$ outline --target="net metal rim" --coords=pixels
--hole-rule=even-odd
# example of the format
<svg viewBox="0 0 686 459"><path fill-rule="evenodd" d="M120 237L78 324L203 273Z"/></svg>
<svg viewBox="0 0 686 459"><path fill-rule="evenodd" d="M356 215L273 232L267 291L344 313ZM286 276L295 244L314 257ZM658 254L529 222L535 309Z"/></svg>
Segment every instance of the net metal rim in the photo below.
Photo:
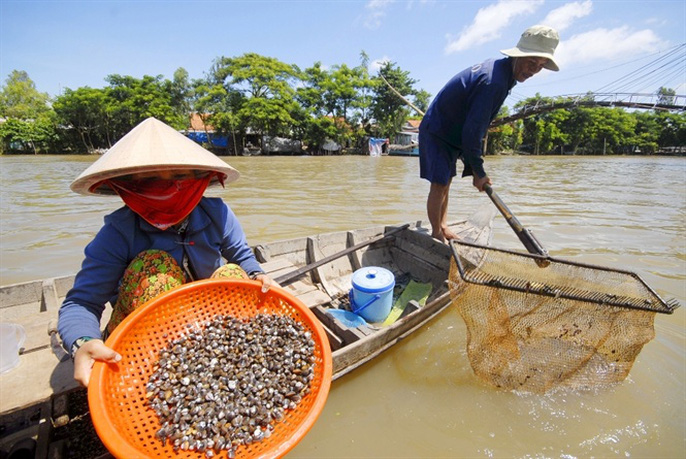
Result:
<svg viewBox="0 0 686 459"><path fill-rule="evenodd" d="M465 282L489 287L570 300L590 302L602 305L621 307L670 314L681 305L675 300L665 301L637 274L630 271L568 260L547 256L532 254L456 240L450 240L450 246L460 276ZM509 277L496 277L481 272L477 269L470 270L464 264L458 247L468 247L480 250L503 253L513 257L524 257L533 260L540 269L546 269L551 263L573 267L623 274L632 278L650 292L653 299L641 299L618 295L612 295L571 288L563 288L530 282L525 279L517 279Z"/></svg>

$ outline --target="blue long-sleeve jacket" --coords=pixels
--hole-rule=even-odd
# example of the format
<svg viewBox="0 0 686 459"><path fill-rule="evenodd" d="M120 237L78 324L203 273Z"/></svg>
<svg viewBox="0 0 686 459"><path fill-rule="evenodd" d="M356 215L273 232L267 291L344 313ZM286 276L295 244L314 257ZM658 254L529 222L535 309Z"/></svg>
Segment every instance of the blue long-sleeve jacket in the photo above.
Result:
<svg viewBox="0 0 686 459"><path fill-rule="evenodd" d="M453 77L437 94L423 118L420 129L430 133L452 146L452 161L456 161L461 151L466 172L470 170L479 177L485 177L482 154L482 141L492 120L494 119L515 83L511 57L495 60L491 59L462 71Z"/></svg>
<svg viewBox="0 0 686 459"><path fill-rule="evenodd" d="M114 305L117 299L120 281L127 266L140 252L150 249L158 249L169 253L181 267L184 247L188 255L190 265L199 279L209 278L216 269L225 263L224 259L240 265L247 273L263 272L249 247L242 228L233 212L220 198L203 198L189 216L189 221L184 240L177 231L171 228L164 231L155 228L125 206L106 216L104 225L85 249L85 257L74 283L59 311L58 329L66 349L70 349L75 340L82 336L101 337L100 320L107 302Z"/></svg>

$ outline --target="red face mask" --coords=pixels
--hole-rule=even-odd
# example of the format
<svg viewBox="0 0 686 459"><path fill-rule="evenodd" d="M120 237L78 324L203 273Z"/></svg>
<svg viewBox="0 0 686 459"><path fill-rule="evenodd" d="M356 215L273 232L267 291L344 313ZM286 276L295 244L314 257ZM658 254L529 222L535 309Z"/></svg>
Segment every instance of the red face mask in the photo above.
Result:
<svg viewBox="0 0 686 459"><path fill-rule="evenodd" d="M195 178L168 180L155 178L151 179L123 180L112 179L105 182L121 197L125 204L149 223L159 229L164 230L181 221L192 212L202 197L214 173L210 173L205 178Z"/></svg>

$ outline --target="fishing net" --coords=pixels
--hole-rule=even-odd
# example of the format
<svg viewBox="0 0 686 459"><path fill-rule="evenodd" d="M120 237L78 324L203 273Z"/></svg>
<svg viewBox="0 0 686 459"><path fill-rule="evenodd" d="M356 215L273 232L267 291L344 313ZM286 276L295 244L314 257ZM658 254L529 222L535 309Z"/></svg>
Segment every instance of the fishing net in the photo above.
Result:
<svg viewBox="0 0 686 459"><path fill-rule="evenodd" d="M559 387L579 389L596 387L625 380L641 348L654 337L654 317L656 312L671 313L679 304L664 302L634 273L452 241L453 258L451 263L450 282L451 297L467 326L467 352L472 368L477 376L498 388L540 393Z"/></svg>

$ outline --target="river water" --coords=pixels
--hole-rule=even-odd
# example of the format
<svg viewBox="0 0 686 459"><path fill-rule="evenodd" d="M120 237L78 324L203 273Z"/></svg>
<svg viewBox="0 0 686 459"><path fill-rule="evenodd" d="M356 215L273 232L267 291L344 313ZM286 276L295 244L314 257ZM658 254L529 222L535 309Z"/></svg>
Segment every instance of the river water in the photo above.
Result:
<svg viewBox="0 0 686 459"><path fill-rule="evenodd" d="M615 157L488 157L486 164L495 189L521 221L554 256L637 272L663 299L676 298L684 306L671 315L658 314L655 321L656 336L640 353L628 378L617 386L582 392L563 391L542 395L502 392L487 386L474 377L466 355L466 329L457 312L451 309L382 356L334 383L325 408L312 430L288 456L293 458L346 457L641 457L686 458L686 158ZM252 157L224 158L243 174L238 181L207 194L223 197L240 219L251 244L339 230L425 219L425 200L429 185L418 177L418 161L414 157ZM96 158L83 156L4 156L0 158L0 281L2 285L75 273L81 264L83 249L102 224L102 216L120 206L118 198L83 197L70 192L69 183ZM451 191L450 219L464 219L480 206L492 206L486 195L473 189L469 179L456 180ZM492 245L521 251L519 241L501 217L497 217Z"/></svg>

